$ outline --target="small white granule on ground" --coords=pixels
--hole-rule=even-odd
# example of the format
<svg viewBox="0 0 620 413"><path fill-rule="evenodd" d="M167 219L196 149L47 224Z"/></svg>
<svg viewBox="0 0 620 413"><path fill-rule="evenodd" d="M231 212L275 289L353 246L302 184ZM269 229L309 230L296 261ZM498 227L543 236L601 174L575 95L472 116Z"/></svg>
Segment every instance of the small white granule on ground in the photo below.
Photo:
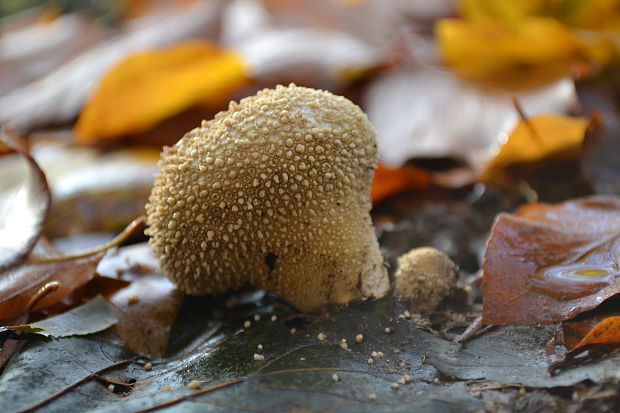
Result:
<svg viewBox="0 0 620 413"><path fill-rule="evenodd" d="M262 361L264 360L264 356L257 353L256 352L253 356L253 359L256 361Z"/></svg>
<svg viewBox="0 0 620 413"><path fill-rule="evenodd" d="M357 334L355 337L355 341L358 343L362 343L364 339L364 336L361 334Z"/></svg>
<svg viewBox="0 0 620 413"><path fill-rule="evenodd" d="M187 384L187 388L192 389L192 390L199 389L201 386L201 382L198 380L192 380Z"/></svg>

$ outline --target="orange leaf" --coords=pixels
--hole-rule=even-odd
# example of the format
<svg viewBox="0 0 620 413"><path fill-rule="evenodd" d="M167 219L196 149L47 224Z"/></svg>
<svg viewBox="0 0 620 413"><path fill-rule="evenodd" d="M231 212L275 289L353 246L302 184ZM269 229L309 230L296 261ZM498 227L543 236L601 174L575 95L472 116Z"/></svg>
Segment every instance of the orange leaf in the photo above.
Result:
<svg viewBox="0 0 620 413"><path fill-rule="evenodd" d="M587 118L576 118L553 114L542 114L531 119L523 120L519 122L499 151L482 172L480 180L486 183L502 187L510 187L515 181L509 169L516 165L525 165L537 163L549 158L562 157L567 157L578 152L583 142L586 130L590 122Z"/></svg>
<svg viewBox="0 0 620 413"><path fill-rule="evenodd" d="M148 130L156 125L161 121L195 105L203 105L221 107L229 101L231 93L244 84L247 79L247 68L241 56L232 51L220 49L213 45L202 41L188 41L165 49L151 50L138 53L125 59L109 70L83 109L76 126L77 139L79 143L91 143L100 138L108 139Z"/></svg>
<svg viewBox="0 0 620 413"><path fill-rule="evenodd" d="M377 203L389 197L405 190L427 188L431 182L431 176L429 172L412 166L405 166L396 169L388 168L380 163L375 173L374 180L371 190L371 198L373 203Z"/></svg>
<svg viewBox="0 0 620 413"><path fill-rule="evenodd" d="M615 343L620 342L620 316L616 316L605 319L594 327L575 347L576 348L582 347L589 344L594 344Z"/></svg>

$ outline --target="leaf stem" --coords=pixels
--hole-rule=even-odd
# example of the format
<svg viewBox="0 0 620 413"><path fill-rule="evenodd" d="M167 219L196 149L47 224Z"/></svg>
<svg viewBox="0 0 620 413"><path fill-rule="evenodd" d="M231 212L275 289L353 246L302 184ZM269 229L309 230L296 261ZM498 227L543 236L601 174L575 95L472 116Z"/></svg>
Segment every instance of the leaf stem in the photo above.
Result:
<svg viewBox="0 0 620 413"><path fill-rule="evenodd" d="M89 257L95 254L106 251L111 248L121 245L129 238L144 227L146 224L145 216L140 216L140 217L131 222L124 230L110 241L94 249L70 255L49 257L32 259L27 259L26 264L44 264L54 262L79 259Z"/></svg>

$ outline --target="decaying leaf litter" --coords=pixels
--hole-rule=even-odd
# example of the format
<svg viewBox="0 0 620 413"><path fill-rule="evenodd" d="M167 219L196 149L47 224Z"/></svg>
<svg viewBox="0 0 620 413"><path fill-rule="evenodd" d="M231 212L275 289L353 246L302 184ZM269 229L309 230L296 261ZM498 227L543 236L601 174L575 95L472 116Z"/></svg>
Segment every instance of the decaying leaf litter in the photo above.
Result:
<svg viewBox="0 0 620 413"><path fill-rule="evenodd" d="M242 1L226 2L140 2L139 6L116 5L103 11L105 20L40 8L11 16L10 34L45 38L38 29L67 27L67 22L91 22L73 27L64 63L51 36L42 53L0 58L1 71L9 73L8 92L0 100L2 123L13 121L19 132L4 131L0 162L3 173L0 232L22 237L2 244L0 359L0 400L12 411L120 410L149 411L163 408L189 410L412 410L432 411L573 410L595 411L617 408L618 356L617 248L618 162L613 155L618 139L616 48L618 14L615 2L541 2L445 1L428 8L420 3ZM455 285L435 311L393 295L320 313L301 313L277 296L249 289L220 296L184 297L167 278L140 232L140 220L109 242L142 211L151 187L158 151L228 106L228 100L253 95L258 89L292 82L345 95L366 110L378 133L379 165L372 188L372 215L382 252L393 278L401 255L416 247L433 247L447 254L459 267ZM27 74L9 69L39 62L53 70ZM270 254L264 265L278 265ZM143 111L121 110L125 104Z"/></svg>

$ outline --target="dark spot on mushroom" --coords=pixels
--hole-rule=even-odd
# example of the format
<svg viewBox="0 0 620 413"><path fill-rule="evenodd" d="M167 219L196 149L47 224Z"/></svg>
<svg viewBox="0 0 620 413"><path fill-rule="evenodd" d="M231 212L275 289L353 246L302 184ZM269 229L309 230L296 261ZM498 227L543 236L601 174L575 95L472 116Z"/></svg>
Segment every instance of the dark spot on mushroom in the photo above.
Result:
<svg viewBox="0 0 620 413"><path fill-rule="evenodd" d="M264 261L265 265L267 265L269 269L269 272L271 272L275 269L278 257L277 254L276 254L272 252L268 252L264 257Z"/></svg>

